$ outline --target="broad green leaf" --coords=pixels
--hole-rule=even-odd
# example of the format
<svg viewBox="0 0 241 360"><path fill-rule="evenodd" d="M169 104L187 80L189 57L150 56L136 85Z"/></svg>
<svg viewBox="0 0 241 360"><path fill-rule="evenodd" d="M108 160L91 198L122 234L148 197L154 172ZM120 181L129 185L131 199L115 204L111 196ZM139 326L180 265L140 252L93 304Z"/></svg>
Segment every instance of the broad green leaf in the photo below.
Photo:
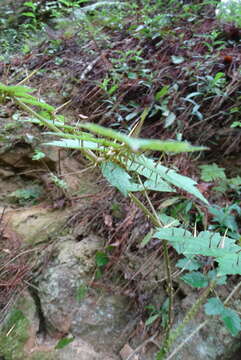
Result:
<svg viewBox="0 0 241 360"><path fill-rule="evenodd" d="M220 299L216 297L211 297L213 298L209 298L207 302L206 302L204 306L205 312L208 315L218 315L222 314L224 310L224 306Z"/></svg>
<svg viewBox="0 0 241 360"><path fill-rule="evenodd" d="M158 216L161 222L166 228L169 227L176 227L180 225L180 224L179 220L176 219L163 213L158 213Z"/></svg>
<svg viewBox="0 0 241 360"><path fill-rule="evenodd" d="M123 163L126 165L127 170L136 172L140 175L152 180L156 183L160 180L164 180L173 185L182 189L195 196L207 204L208 202L201 193L195 186L197 183L189 177L183 176L179 174L175 171L159 164L153 160L143 155L133 156L133 160L129 160L123 159Z"/></svg>
<svg viewBox="0 0 241 360"><path fill-rule="evenodd" d="M106 265L109 261L109 258L107 254L103 252L99 251L97 251L95 256L96 264L98 267L102 267Z"/></svg>
<svg viewBox="0 0 241 360"><path fill-rule="evenodd" d="M178 252L187 256L194 256L198 254L202 255L215 257L219 265L217 273L218 278L221 276L235 274L241 274L241 257L240 246L236 245L234 239L222 236L218 233L214 233L209 231L200 232L198 236L194 237L190 232L180 228L171 227L173 228L159 228L152 236L162 240L168 240Z"/></svg>
<svg viewBox="0 0 241 360"><path fill-rule="evenodd" d="M206 276L200 272L197 272L193 271L189 273L188 273L181 277L182 280L189 285L196 288L202 288L208 286L208 280L207 276Z"/></svg>
<svg viewBox="0 0 241 360"><path fill-rule="evenodd" d="M214 181L218 179L225 179L226 177L224 170L226 169L220 167L215 163L214 163L210 165L202 165L198 167L201 169L201 178L202 180L207 182L212 181Z"/></svg>
<svg viewBox="0 0 241 360"><path fill-rule="evenodd" d="M191 271L196 270L198 270L201 266L202 264L196 260L195 259L183 258L184 259L180 259L176 264L176 267L187 270Z"/></svg>
<svg viewBox="0 0 241 360"><path fill-rule="evenodd" d="M232 336L237 336L238 334L241 330L241 323L240 318L237 312L232 309L228 308L225 308L221 316L222 319L227 329L228 329Z"/></svg>
<svg viewBox="0 0 241 360"><path fill-rule="evenodd" d="M232 210L236 210L239 214L240 210L240 207L236 207L222 208L217 206L215 207L209 207L209 212L214 215L213 221L217 221L221 225L226 227L232 231L234 231L238 232L238 226L234 215L231 214Z"/></svg>
<svg viewBox="0 0 241 360"><path fill-rule="evenodd" d="M143 190L143 186L139 184L132 182L132 179L130 175L122 168L116 164L111 162L106 162L101 165L102 173L105 178L125 196L127 196L129 191L130 192L135 191L139 191Z"/></svg>
<svg viewBox="0 0 241 360"><path fill-rule="evenodd" d="M241 275L241 252L238 252L234 254L232 253L224 255L226 256L221 257L217 257L217 259L216 259L219 264L218 270L218 274L223 275L227 274L230 275ZM238 251L240 251L240 246L239 249Z"/></svg>
<svg viewBox="0 0 241 360"><path fill-rule="evenodd" d="M221 236L219 233L215 233L207 231L200 232L198 236L194 237L190 232L185 230L181 228L158 228L156 232L153 236L158 238L161 240L167 240L172 243L175 248L179 253L183 253L185 255L194 255L198 254L206 256L210 256L219 257L226 256L233 253L232 257L241 248L235 244L235 240L233 239Z"/></svg>
<svg viewBox="0 0 241 360"><path fill-rule="evenodd" d="M162 180L159 180L158 183L154 183L156 182L152 180L148 180L144 182L144 185L145 189L152 190L152 191L169 192L175 192L177 191L166 182Z"/></svg>
<svg viewBox="0 0 241 360"><path fill-rule="evenodd" d="M59 340L55 347L56 351L58 349L62 349L69 344L74 341L75 338L73 337L69 338L65 337L67 338L63 338Z"/></svg>
<svg viewBox="0 0 241 360"><path fill-rule="evenodd" d="M220 276L222 275L218 275L218 273L217 269L216 269L209 271L207 274L208 278L211 280L215 280L217 285L222 285L226 284L227 280L227 276L226 275Z"/></svg>

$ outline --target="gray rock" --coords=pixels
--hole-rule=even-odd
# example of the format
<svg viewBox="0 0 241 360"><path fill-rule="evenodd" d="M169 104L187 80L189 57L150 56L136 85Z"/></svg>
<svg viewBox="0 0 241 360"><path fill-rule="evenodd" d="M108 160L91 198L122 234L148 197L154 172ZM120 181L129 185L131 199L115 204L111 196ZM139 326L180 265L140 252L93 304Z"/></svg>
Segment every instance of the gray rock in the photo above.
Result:
<svg viewBox="0 0 241 360"><path fill-rule="evenodd" d="M122 334L130 319L133 318L133 312L129 312L129 300L127 297L110 293L103 289L97 289L89 288L88 285L93 276L93 272L95 268L95 254L102 246L102 240L93 235L84 239L80 242L76 242L71 239L62 241L58 244L57 255L53 261L43 273L39 279L39 294L42 310L46 321L48 332L53 335L63 335L69 333L91 343L95 350L101 351L112 350L120 345L125 340Z"/></svg>

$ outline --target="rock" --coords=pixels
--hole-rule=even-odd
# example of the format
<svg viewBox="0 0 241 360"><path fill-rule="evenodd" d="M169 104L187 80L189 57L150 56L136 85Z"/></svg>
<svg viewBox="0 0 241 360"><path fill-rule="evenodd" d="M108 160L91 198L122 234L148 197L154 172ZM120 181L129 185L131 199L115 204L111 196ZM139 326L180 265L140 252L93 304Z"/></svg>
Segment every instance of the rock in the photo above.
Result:
<svg viewBox="0 0 241 360"><path fill-rule="evenodd" d="M38 280L39 295L42 309L46 322L48 333L54 336L62 336L70 333L75 337L91 343L96 351L101 351L106 352L113 351L125 340L121 337L127 335L123 331L134 314L129 311L129 297L112 294L104 289L94 289L88 287L95 268L95 255L96 251L102 248L103 244L102 240L96 236L91 235L79 242L69 239L60 241L55 251L57 254L54 260L43 273Z"/></svg>
<svg viewBox="0 0 241 360"><path fill-rule="evenodd" d="M95 351L93 346L86 342L81 339L76 339L78 340L75 340L63 349L58 351L56 355L57 355L56 359L59 360L113 360L118 360L118 357L113 354L110 354L101 352L97 352Z"/></svg>
<svg viewBox="0 0 241 360"><path fill-rule="evenodd" d="M30 244L36 244L48 240L50 236L51 236L61 229L70 215L70 210L66 209L62 210L53 210L49 208L45 208L42 206L34 206L27 208L22 208L20 212L20 210L6 210L4 218L4 222L6 225L5 231L6 235L9 233L14 233L22 242Z"/></svg>
<svg viewBox="0 0 241 360"><path fill-rule="evenodd" d="M16 303L2 325L0 331L0 356L3 356L4 359L16 360L20 360L24 359L27 352L33 342L33 340L39 327L39 321L36 315L36 308L35 303L33 299L28 292L24 292L21 296Z"/></svg>
<svg viewBox="0 0 241 360"><path fill-rule="evenodd" d="M59 340L47 338L43 341L38 337L39 323L35 302L30 294L26 291L21 296L8 316L0 330L0 358L2 357L6 360L70 360L119 360L114 354L98 352L95 351L92 345L81 339L76 339L62 349L56 350L55 347Z"/></svg>

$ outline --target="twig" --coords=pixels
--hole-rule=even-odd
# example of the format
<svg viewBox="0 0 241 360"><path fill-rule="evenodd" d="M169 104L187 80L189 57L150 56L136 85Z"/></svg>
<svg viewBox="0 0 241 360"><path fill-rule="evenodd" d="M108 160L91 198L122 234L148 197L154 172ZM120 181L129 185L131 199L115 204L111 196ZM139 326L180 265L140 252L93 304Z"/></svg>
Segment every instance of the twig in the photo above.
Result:
<svg viewBox="0 0 241 360"><path fill-rule="evenodd" d="M147 343L152 342L153 342L158 333L156 331L156 333L147 339L134 350L133 351L127 358L126 360L130 360L133 356L143 348Z"/></svg>

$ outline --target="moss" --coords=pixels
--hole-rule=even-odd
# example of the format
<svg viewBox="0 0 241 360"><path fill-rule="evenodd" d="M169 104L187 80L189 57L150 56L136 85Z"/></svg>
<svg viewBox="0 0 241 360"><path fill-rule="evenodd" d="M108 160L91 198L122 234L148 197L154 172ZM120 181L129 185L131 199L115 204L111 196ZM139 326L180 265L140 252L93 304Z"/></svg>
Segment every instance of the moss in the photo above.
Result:
<svg viewBox="0 0 241 360"><path fill-rule="evenodd" d="M24 315L22 311L15 309L13 309L8 320L1 330L0 335L0 355L4 357L5 360L20 360L24 359L24 350L23 352L24 345L28 339L28 332L29 322Z"/></svg>

